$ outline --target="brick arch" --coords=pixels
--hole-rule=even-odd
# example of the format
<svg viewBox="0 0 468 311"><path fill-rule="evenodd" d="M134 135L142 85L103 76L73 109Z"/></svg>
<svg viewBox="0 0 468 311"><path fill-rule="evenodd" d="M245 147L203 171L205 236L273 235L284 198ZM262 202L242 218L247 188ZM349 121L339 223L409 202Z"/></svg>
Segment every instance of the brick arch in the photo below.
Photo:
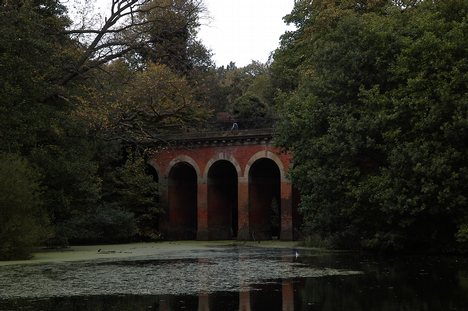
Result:
<svg viewBox="0 0 468 311"><path fill-rule="evenodd" d="M169 178L169 173L170 175L171 170L176 164L184 162L190 164L194 169L197 175L197 179L199 182L202 177L199 167L195 160L190 157L186 155L179 155L170 161L165 172L164 178Z"/></svg>
<svg viewBox="0 0 468 311"><path fill-rule="evenodd" d="M181 135L175 135L165 140L172 142L170 147L158 143L151 151L152 164L160 174L160 197L162 206L170 207L175 198L182 200L188 196L182 196L173 189L174 183L170 183L169 176L179 163L191 168L190 179L192 183L196 180L196 190L191 192L196 194L196 213L191 216L196 220L196 238L201 240L221 238L219 227L224 230L232 228L233 232L237 229L237 238L243 240L269 238L268 234L260 236L262 229L259 219L269 215L254 215L252 200L256 200L258 207L270 200L261 196L262 192L268 192L268 183L261 183L262 179L268 180L271 176L268 172L275 170L275 183L274 196L280 199L280 215L281 227L280 238L284 240L290 240L294 238L293 232L295 224L293 220L295 208L291 181L289 180L288 171L291 165L292 155L281 151L271 143L272 134L270 129L204 133L185 133ZM172 213L166 213L160 220L161 231L171 239L176 239L186 236L188 226L179 219L190 221L188 217L184 218L179 214L184 212L176 209ZM230 222L223 218L213 218L213 209L227 206L222 202L235 202L231 206L237 205L237 216L232 212ZM237 198L232 191L223 191L234 184L234 173L237 173ZM257 174L251 169L256 169L256 164L260 164L262 174ZM271 231L270 236L277 236L277 231L269 230L265 227L263 231L267 233ZM212 176L213 180L207 180L212 168L216 168ZM253 173L259 178L249 180L249 175ZM278 196L277 180L280 181L280 191ZM179 174L181 182L186 178ZM225 174L229 181L223 179ZM227 208L220 213L226 213ZM237 218L237 228L234 221ZM225 237L231 238L234 234ZM186 204L182 201L181 206Z"/></svg>
<svg viewBox="0 0 468 311"><path fill-rule="evenodd" d="M206 166L204 179L206 180L206 219L209 239L230 239L237 236L238 230L238 191L239 175L241 171L240 166L234 158L223 153L219 153L209 160Z"/></svg>
<svg viewBox="0 0 468 311"><path fill-rule="evenodd" d="M279 169L281 182L287 182L289 181L286 176L284 165L280 158L274 153L268 150L264 150L266 151L261 151L256 153L251 157L246 165L244 172L244 178L248 178L250 170L252 166L257 160L265 158L269 159L275 162Z"/></svg>
<svg viewBox="0 0 468 311"><path fill-rule="evenodd" d="M190 157L182 154L172 159L167 166L165 174L167 191L166 229L168 236L172 239L186 239L191 240L196 238L197 228L197 213L198 185L200 181L200 171L196 162Z"/></svg>
<svg viewBox="0 0 468 311"><path fill-rule="evenodd" d="M213 164L217 162L217 161L224 160L230 162L235 168L236 169L238 178L242 176L242 171L240 166L236 159L232 155L221 152L216 155L209 160L206 164L205 170L203 176L203 180L208 180L208 175L209 171Z"/></svg>

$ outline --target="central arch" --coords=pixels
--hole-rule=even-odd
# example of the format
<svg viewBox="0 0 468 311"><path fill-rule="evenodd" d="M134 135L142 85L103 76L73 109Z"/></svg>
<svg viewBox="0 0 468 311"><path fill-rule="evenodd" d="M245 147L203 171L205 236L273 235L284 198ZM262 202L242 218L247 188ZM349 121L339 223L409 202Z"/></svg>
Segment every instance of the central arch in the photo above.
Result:
<svg viewBox="0 0 468 311"><path fill-rule="evenodd" d="M281 230L281 172L276 162L268 158L262 158L255 161L250 168L248 176L249 180L249 218L251 234L254 240L265 240L275 238L279 238Z"/></svg>
<svg viewBox="0 0 468 311"><path fill-rule="evenodd" d="M209 168L207 176L208 190L208 224L210 239L229 239L237 237L238 227L238 176L236 168L230 161L224 160L218 160Z"/></svg>
<svg viewBox="0 0 468 311"><path fill-rule="evenodd" d="M169 229L169 237L172 239L195 239L197 230L197 173L193 166L186 162L178 162L170 170L168 176L168 202L169 207L168 211Z"/></svg>

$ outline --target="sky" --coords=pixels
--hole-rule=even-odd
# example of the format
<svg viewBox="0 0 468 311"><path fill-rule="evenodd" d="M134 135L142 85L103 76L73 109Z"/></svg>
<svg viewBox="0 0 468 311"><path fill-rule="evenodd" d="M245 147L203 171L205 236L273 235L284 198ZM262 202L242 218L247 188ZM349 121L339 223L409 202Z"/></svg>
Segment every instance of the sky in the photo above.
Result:
<svg viewBox="0 0 468 311"><path fill-rule="evenodd" d="M202 20L202 26L199 33L199 37L207 48L211 49L213 53L213 59L218 66L228 65L231 60L239 67L249 64L252 60L266 62L271 52L275 50L279 45L279 37L289 28L282 19L287 14L291 12L294 4L294 0L204 0L206 6L211 20Z"/></svg>
<svg viewBox="0 0 468 311"><path fill-rule="evenodd" d="M231 60L239 67L245 66L255 60L263 63L267 61L270 53L278 47L280 37L286 30L291 28L286 25L282 19L285 15L290 13L294 5L294 0L203 0L208 12L206 17L201 20L202 25L198 36L207 48L212 51L214 60L217 66L226 66ZM112 0L96 0L94 5L97 10L105 13ZM86 2L86 0L65 0L69 3L78 2Z"/></svg>

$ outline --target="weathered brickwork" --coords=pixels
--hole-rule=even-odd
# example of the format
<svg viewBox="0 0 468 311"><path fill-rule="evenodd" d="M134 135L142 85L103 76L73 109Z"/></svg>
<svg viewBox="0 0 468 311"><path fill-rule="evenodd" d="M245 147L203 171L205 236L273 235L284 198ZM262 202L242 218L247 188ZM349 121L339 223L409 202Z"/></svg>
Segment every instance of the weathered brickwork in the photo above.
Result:
<svg viewBox="0 0 468 311"><path fill-rule="evenodd" d="M293 189L287 174L292 159L290 154L284 153L271 144L271 133L243 132L228 133L218 137L211 137L174 139L171 144L164 144L154 147L149 162L157 171L160 184L160 200L167 210L159 228L171 239L188 239L211 240L236 238L242 240L262 240L277 237L283 240L294 240L297 222Z"/></svg>

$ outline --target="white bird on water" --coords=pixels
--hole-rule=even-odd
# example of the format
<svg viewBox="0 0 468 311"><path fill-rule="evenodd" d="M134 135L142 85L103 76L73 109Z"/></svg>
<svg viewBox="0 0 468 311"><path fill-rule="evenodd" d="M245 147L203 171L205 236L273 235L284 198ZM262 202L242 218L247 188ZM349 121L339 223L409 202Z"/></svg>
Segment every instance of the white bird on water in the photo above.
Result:
<svg viewBox="0 0 468 311"><path fill-rule="evenodd" d="M295 251L295 257L296 259L300 256L299 255L298 251Z"/></svg>

